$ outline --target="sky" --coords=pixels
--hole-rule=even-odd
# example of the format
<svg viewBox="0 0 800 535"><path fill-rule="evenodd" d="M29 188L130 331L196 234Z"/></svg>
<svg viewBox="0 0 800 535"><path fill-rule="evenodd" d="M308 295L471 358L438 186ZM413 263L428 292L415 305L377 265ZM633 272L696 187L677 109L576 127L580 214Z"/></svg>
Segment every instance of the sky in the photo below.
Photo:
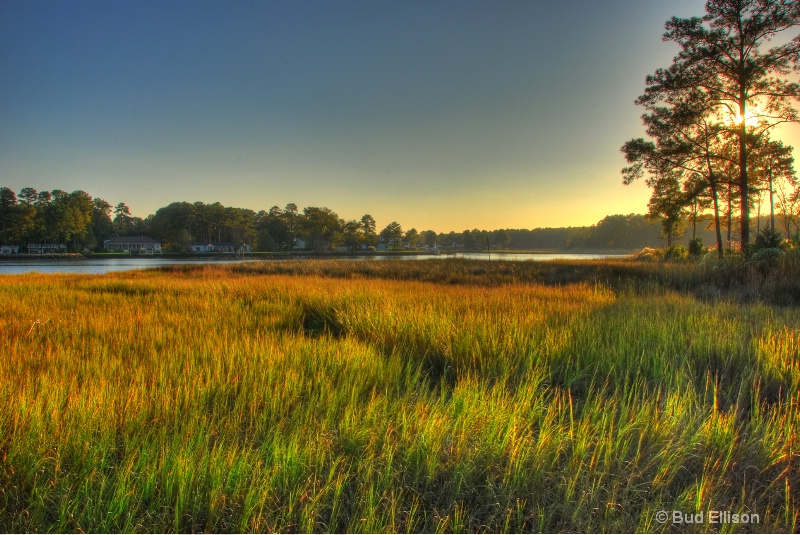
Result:
<svg viewBox="0 0 800 535"><path fill-rule="evenodd" d="M643 183L624 187L619 170L626 164L619 149L626 140L644 135L635 98L643 93L645 76L669 64L678 49L660 39L667 19L703 15L704 0L576 0L568 2L502 0L238 1L84 1L0 0L0 184L18 192L21 188L83 190L114 205L124 201L135 215L143 218L174 201L203 202L261 210L277 205L326 206L348 220L371 214L380 228L395 220L405 228L448 230L588 226L611 214L646 213L649 191Z"/></svg>

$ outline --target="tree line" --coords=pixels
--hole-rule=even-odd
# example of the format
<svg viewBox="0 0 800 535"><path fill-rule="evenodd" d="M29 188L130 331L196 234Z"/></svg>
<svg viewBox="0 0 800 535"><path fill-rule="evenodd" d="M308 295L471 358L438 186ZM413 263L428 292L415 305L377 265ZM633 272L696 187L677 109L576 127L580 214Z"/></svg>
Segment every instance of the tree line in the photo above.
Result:
<svg viewBox="0 0 800 535"><path fill-rule="evenodd" d="M638 138L626 142L621 149L629 165L622 170L625 185L644 177L652 191L648 215L661 223L663 233L668 242L685 231L688 221L695 232L699 221L708 221L714 230L714 242L719 255L732 240L738 240L745 256L749 250L753 213L767 202L771 233L776 234L775 211L784 214L784 234L790 234L798 202L798 182L793 167L792 148L775 137L777 126L800 121L795 105L800 97L800 85L788 77L800 71L800 36L796 32L800 19L800 2L789 0L708 0L704 17L674 18L666 22L664 40L679 45L679 51L671 65L647 76L645 92L635 102L646 110L642 117L648 139ZM782 44L769 46L775 40Z"/></svg>
<svg viewBox="0 0 800 535"><path fill-rule="evenodd" d="M80 190L69 193L62 190L41 191L26 186L17 193L7 187L0 187L0 244L18 245L23 252L29 244L48 243L65 244L70 251L101 251L106 240L119 236L149 236L161 242L167 251L184 252L191 250L192 244L226 242L238 245L249 244L257 251L286 251L298 248L321 251L344 247L349 250L371 249L381 244L388 249L401 250L437 247L468 250L505 249L635 248L660 245L658 225L643 215L614 215L606 217L595 225L583 227L481 230L476 229L445 233L429 230L405 229L395 220L379 230L373 216L366 214L357 220L345 220L328 207L306 207L301 210L293 203L260 211L224 206L220 203L174 202L143 218L133 216L125 203L111 204Z"/></svg>

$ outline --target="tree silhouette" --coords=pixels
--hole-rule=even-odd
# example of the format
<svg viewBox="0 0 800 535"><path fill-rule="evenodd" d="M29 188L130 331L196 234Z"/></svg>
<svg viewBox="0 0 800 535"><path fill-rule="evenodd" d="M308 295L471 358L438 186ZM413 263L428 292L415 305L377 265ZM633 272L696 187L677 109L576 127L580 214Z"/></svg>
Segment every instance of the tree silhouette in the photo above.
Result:
<svg viewBox="0 0 800 535"><path fill-rule="evenodd" d="M684 19L675 17L667 22L664 40L678 44L681 48L670 69L659 69L655 75L648 77L644 101L652 103L667 101L671 95L695 89L704 92L713 108L710 112L718 116L728 115L728 132L735 137L738 150L738 187L740 211L740 236L744 254L748 251L750 202L748 167L748 157L754 138L783 122L799 120L793 104L800 95L800 86L783 78L793 70L797 71L800 60L800 39L795 37L786 43L769 48L765 45L775 36L798 25L800 21L800 4L794 1L778 0L708 0L704 17Z"/></svg>

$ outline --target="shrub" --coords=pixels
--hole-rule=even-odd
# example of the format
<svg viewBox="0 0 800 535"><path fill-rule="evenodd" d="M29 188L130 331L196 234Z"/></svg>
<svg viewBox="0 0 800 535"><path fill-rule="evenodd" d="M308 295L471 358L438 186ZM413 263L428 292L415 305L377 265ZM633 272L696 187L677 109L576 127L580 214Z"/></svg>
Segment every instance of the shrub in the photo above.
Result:
<svg viewBox="0 0 800 535"><path fill-rule="evenodd" d="M769 227L768 227L756 234L751 252L755 254L758 251L766 249L782 249L784 240L781 233Z"/></svg>
<svg viewBox="0 0 800 535"><path fill-rule="evenodd" d="M749 260L750 264L758 269L765 274L768 272L773 271L778 265L781 258L786 253L778 247L758 248L751 256Z"/></svg>
<svg viewBox="0 0 800 535"><path fill-rule="evenodd" d="M702 239L701 237L695 237L689 242L689 246L688 251L690 256L694 258L699 258L703 254L704 250Z"/></svg>
<svg viewBox="0 0 800 535"><path fill-rule="evenodd" d="M675 245L665 250L664 256L664 260L668 261L685 260L688 258L688 251L685 246L681 245Z"/></svg>
<svg viewBox="0 0 800 535"><path fill-rule="evenodd" d="M639 252L633 255L632 259L638 261L642 261L649 262L661 260L663 257L663 250L646 247Z"/></svg>

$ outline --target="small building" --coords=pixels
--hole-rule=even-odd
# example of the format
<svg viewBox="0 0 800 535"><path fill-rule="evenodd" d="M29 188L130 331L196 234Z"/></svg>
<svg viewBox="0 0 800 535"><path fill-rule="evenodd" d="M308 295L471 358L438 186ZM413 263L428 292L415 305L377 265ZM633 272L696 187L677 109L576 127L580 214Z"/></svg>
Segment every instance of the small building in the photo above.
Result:
<svg viewBox="0 0 800 535"><path fill-rule="evenodd" d="M0 255L5 255L18 254L19 252L19 246L15 245L3 245L5 246L0 246Z"/></svg>
<svg viewBox="0 0 800 535"><path fill-rule="evenodd" d="M121 236L104 241L104 248L110 252L124 252L150 255L155 254L162 254L161 244L157 241L151 238L142 236Z"/></svg>
<svg viewBox="0 0 800 535"><path fill-rule="evenodd" d="M217 242L213 243L196 243L191 246L192 253L218 253L233 254L240 251L240 247L237 247L233 242ZM250 246L241 246L245 248Z"/></svg>
<svg viewBox="0 0 800 535"><path fill-rule="evenodd" d="M242 254L251 252L251 246L248 244L244 244L237 246L231 242L217 242L215 243L198 243L192 244L191 249L193 253L211 253Z"/></svg>
<svg viewBox="0 0 800 535"><path fill-rule="evenodd" d="M194 253L204 253L213 252L214 248L213 244L196 243L191 245L191 251Z"/></svg>
<svg viewBox="0 0 800 535"><path fill-rule="evenodd" d="M213 252L221 253L226 254L233 254L237 251L237 246L231 242L217 242L212 244L213 248Z"/></svg>
<svg viewBox="0 0 800 535"><path fill-rule="evenodd" d="M35 254L62 254L67 252L67 246L63 243L29 243L27 246L28 253Z"/></svg>

